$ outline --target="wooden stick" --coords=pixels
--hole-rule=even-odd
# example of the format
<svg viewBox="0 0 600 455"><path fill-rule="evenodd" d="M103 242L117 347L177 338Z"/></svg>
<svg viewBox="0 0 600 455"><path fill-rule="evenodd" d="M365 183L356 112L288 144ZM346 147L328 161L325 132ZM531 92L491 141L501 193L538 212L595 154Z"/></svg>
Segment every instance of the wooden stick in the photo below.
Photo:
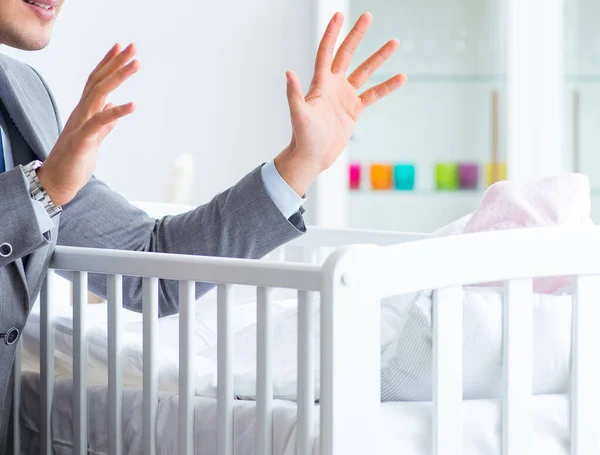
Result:
<svg viewBox="0 0 600 455"><path fill-rule="evenodd" d="M492 158L491 162L492 166L492 184L500 180L499 161L499 127L498 123L499 119L499 91L496 89L492 91L492 117L491 140Z"/></svg>
<svg viewBox="0 0 600 455"><path fill-rule="evenodd" d="M574 172L581 172L580 151L580 93L578 90L574 90L573 93L573 166Z"/></svg>

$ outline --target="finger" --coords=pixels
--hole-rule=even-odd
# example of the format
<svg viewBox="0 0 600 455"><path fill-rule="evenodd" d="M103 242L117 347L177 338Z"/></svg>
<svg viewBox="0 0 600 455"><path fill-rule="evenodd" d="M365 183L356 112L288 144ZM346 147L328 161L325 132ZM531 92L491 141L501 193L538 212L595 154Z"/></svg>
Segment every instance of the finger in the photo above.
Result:
<svg viewBox="0 0 600 455"><path fill-rule="evenodd" d="M337 52L333 61L332 68L333 73L345 73L350 65L353 56L355 51L367 32L372 21L372 15L369 13L363 13L359 18L352 29L342 43Z"/></svg>
<svg viewBox="0 0 600 455"><path fill-rule="evenodd" d="M343 15L338 12L332 18L329 23L318 48L315 66L315 72L319 73L331 70L331 65L333 58L333 53L343 22Z"/></svg>
<svg viewBox="0 0 600 455"><path fill-rule="evenodd" d="M126 104L110 108L97 113L85 124L81 131L84 137L91 137L101 132L107 126L123 117L132 113L135 109L135 103L128 103Z"/></svg>
<svg viewBox="0 0 600 455"><path fill-rule="evenodd" d="M87 88L87 92L93 90L95 86L128 63L136 54L137 50L133 43L129 45L122 51L103 66L94 76L90 81ZM83 96L87 96L85 92Z"/></svg>
<svg viewBox="0 0 600 455"><path fill-rule="evenodd" d="M114 121L104 126L98 133L102 141L115 127L117 123L117 120ZM111 103L107 103L103 110L103 111L107 111L115 107L115 105Z"/></svg>
<svg viewBox="0 0 600 455"><path fill-rule="evenodd" d="M305 103L304 95L303 95L300 81L297 75L291 71L286 72L287 88L287 95L290 112L293 116L300 112Z"/></svg>
<svg viewBox="0 0 600 455"><path fill-rule="evenodd" d="M88 84L92 80L99 71L111 60L120 53L121 49L120 44L116 43L109 51L101 61L92 72L88 78Z"/></svg>
<svg viewBox="0 0 600 455"><path fill-rule="evenodd" d="M108 95L125 82L129 78L139 70L140 64L138 60L134 60L101 82L95 87L86 100L86 106L89 117L90 116L101 110Z"/></svg>
<svg viewBox="0 0 600 455"><path fill-rule="evenodd" d="M355 89L359 89L370 78L372 74L384 64L387 59L389 59L398 48L400 43L395 39L388 42L372 55L364 62L355 69L348 78L348 80Z"/></svg>
<svg viewBox="0 0 600 455"><path fill-rule="evenodd" d="M399 74L377 85L364 92L359 98L360 98L364 108L369 106L388 95L402 86L406 82L407 78L405 74Z"/></svg>

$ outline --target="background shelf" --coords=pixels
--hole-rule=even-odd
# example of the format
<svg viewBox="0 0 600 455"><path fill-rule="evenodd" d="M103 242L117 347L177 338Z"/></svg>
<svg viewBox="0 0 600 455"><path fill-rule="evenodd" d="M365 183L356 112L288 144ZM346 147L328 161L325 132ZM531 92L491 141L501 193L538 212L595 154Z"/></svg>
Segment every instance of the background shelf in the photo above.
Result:
<svg viewBox="0 0 600 455"><path fill-rule="evenodd" d="M504 84L506 81L506 76L503 74L489 74L467 73L444 74L428 73L412 73L408 72L407 75L408 79L408 83L493 83ZM377 83L382 82L399 73L375 73L370 80Z"/></svg>
<svg viewBox="0 0 600 455"><path fill-rule="evenodd" d="M472 212L477 208L485 189L448 191L426 190L404 191L392 190L388 191L356 190L349 192L349 222L352 227L367 229L378 229L420 232L432 232L449 223ZM600 190L591 190L592 219L596 224L600 223Z"/></svg>
<svg viewBox="0 0 600 455"><path fill-rule="evenodd" d="M565 75L565 79L567 83L580 83L584 82L589 83L600 83L600 74L574 74L572 75Z"/></svg>
<svg viewBox="0 0 600 455"><path fill-rule="evenodd" d="M349 225L356 228L393 230L423 232L431 232L461 216L471 213L477 207L484 190L442 191L428 190L406 191L385 191L357 190L349 193Z"/></svg>

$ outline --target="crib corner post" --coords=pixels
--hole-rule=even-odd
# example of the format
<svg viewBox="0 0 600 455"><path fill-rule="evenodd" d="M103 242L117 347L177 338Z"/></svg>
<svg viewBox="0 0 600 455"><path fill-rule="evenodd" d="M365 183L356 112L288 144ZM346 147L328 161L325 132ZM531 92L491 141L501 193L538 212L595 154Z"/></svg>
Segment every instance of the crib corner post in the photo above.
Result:
<svg viewBox="0 0 600 455"><path fill-rule="evenodd" d="M321 454L332 455L355 453L369 453L375 450L380 406L380 298L376 282L376 258L380 248L373 246L358 246L338 249L328 258L323 267L323 278L321 296L321 365L320 396Z"/></svg>

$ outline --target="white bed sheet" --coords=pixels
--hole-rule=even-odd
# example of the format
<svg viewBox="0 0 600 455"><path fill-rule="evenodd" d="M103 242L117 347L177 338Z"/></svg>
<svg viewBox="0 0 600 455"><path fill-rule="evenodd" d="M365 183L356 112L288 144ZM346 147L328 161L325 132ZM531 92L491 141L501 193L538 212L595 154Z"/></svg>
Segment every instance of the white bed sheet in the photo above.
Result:
<svg viewBox="0 0 600 455"><path fill-rule="evenodd" d="M272 304L273 336L273 351L272 355L274 394L276 398L295 399L297 387L297 291L277 289L274 294ZM256 393L256 291L254 287L236 286L233 316L234 346L234 393L241 397L254 397ZM217 310L216 293L214 289L196 303L195 326L195 375L196 395L216 397L217 349ZM88 381L90 385L106 383L108 361L107 318L107 304L89 304L87 308ZM178 391L178 363L179 316L175 315L158 320L158 362L159 388L163 391ZM123 311L122 352L124 385L131 387L141 387L143 375L142 315L129 311ZM72 308L68 301L68 288L57 295L54 321L55 331L55 374L60 377L72 378L73 329ZM40 346L40 322L39 305L35 305L29 318L22 337L22 363L24 370L39 371ZM394 304L382 305L382 344L391 338L403 308L414 301L414 295L395 298ZM315 296L315 363L319 364L320 333L318 296ZM315 394L319 397L319 373L315 371Z"/></svg>
<svg viewBox="0 0 600 455"><path fill-rule="evenodd" d="M415 402L382 403L376 454L387 455L423 455L431 453L431 404ZM568 397L564 395L540 395L533 398L533 453L548 455L564 455L569 453ZM497 400L474 400L464 402L463 412L464 426L464 455L501 455L501 402ZM61 455L72 454L72 381L60 380L56 383L53 416L54 453ZM23 449L26 454L39 454L39 397L37 392L38 374L28 373L23 376L22 395ZM158 409L157 432L158 455L178 453L178 398L176 393L162 392ZM195 397L195 455L213 455L216 451L216 400L205 397ZM295 451L296 429L296 404L290 401L274 400L273 455L293 455ZM107 390L105 386L93 386L89 392L89 409L94 410L89 420L89 440L90 454L108 454L107 413ZM142 393L140 389L125 389L123 412L125 454L142 454ZM254 454L255 403L251 401L235 401L234 420L234 453L239 455ZM319 454L317 437L314 443L314 454Z"/></svg>

